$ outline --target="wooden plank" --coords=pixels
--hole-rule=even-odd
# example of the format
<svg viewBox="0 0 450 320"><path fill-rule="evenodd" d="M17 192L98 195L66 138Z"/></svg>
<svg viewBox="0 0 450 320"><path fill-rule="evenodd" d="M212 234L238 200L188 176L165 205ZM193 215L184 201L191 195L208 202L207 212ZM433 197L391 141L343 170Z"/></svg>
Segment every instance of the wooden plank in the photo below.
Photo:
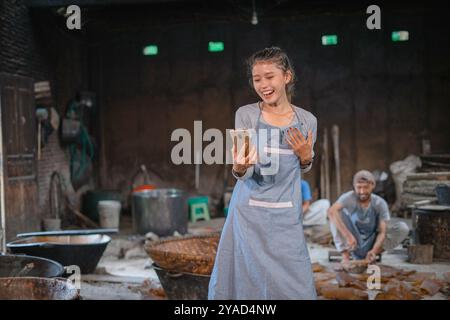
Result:
<svg viewBox="0 0 450 320"><path fill-rule="evenodd" d="M34 179L29 181L7 181L5 189L6 217L6 237L7 241L11 240L16 237L16 234L22 232L28 232L35 231L40 229L40 219L37 215L37 185Z"/></svg>
<svg viewBox="0 0 450 320"><path fill-rule="evenodd" d="M407 181L414 180L435 180L444 181L449 180L450 182L450 171L446 171L444 172L436 172L416 173L408 174L406 178L407 178Z"/></svg>
<svg viewBox="0 0 450 320"><path fill-rule="evenodd" d="M401 198L403 203L407 204L405 205L412 204L417 201L428 200L437 201L437 197L410 193L402 193Z"/></svg>

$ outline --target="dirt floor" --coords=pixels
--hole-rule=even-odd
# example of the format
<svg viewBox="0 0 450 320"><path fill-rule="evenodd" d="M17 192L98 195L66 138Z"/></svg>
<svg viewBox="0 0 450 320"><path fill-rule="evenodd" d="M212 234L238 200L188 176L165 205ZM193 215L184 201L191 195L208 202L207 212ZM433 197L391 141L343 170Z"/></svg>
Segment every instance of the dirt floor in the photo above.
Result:
<svg viewBox="0 0 450 320"><path fill-rule="evenodd" d="M450 262L438 262L427 265L419 265L407 263L407 250L401 246L390 252L383 253L381 263L381 290L359 290L366 285L367 274L343 274L338 261L328 261L328 251L334 250L328 228L316 227L305 229L318 292L320 299L373 299L377 298L402 299L424 299L445 300L449 299L449 279L444 278L450 273ZM82 299L116 299L125 300L166 299L158 278L151 266L152 262L144 250L145 236L139 236L133 235L129 218L125 217L121 223L121 233L114 236L99 264L95 274L82 276L82 282L80 295ZM220 231L224 223L225 218L216 218L209 221L200 221L189 224L188 232L192 234L199 234ZM410 224L409 220L402 220Z"/></svg>

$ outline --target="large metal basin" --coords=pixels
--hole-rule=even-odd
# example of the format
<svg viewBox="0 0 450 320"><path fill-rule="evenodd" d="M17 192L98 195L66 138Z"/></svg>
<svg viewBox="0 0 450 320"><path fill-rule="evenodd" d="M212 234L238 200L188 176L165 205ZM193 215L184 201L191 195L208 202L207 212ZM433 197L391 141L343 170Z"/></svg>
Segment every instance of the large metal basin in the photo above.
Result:
<svg viewBox="0 0 450 320"><path fill-rule="evenodd" d="M8 243L7 247L12 253L23 254L45 258L56 261L65 266L77 265L81 268L81 273L85 274L94 272L97 265L111 239L109 236L101 234L90 234L88 235L72 235L50 236L46 235L25 237Z"/></svg>
<svg viewBox="0 0 450 320"><path fill-rule="evenodd" d="M182 272L173 273L153 263L153 267L157 274L161 284L169 300L207 300L208 296L208 288L210 279L210 275L204 275Z"/></svg>
<svg viewBox="0 0 450 320"><path fill-rule="evenodd" d="M132 210L134 231L139 234L144 234L152 232L160 236L170 236L176 231L182 234L187 233L188 221L188 216L186 196L184 191L177 189L155 189L153 190L145 190L133 192L132 199Z"/></svg>
<svg viewBox="0 0 450 320"><path fill-rule="evenodd" d="M49 278L62 276L64 272L64 267L58 262L47 259L37 257L22 255L0 255L0 277L44 277Z"/></svg>
<svg viewBox="0 0 450 320"><path fill-rule="evenodd" d="M20 277L18 278L0 278L0 300L74 300L79 298L79 294L77 289L69 280L33 277Z"/></svg>

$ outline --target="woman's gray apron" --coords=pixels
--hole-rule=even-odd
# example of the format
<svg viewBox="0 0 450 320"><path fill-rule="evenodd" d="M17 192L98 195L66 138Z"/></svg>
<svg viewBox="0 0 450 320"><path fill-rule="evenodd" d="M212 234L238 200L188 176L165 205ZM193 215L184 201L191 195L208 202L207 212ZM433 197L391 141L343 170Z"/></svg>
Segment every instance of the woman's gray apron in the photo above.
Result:
<svg viewBox="0 0 450 320"><path fill-rule="evenodd" d="M316 295L310 259L303 231L302 220L302 201L300 184L301 170L298 158L285 142L284 135L288 127L281 129L262 122L260 111L256 129L258 143L262 137L259 129L266 129L268 133L278 132L282 134L268 134L267 144L257 143L260 160L255 166L254 175L248 179L237 181L230 202L227 218L223 229L209 286L208 299L316 299ZM274 163L273 154L278 154L279 167L277 173L261 175ZM292 126L300 129L304 136L308 133L295 112L298 124Z"/></svg>

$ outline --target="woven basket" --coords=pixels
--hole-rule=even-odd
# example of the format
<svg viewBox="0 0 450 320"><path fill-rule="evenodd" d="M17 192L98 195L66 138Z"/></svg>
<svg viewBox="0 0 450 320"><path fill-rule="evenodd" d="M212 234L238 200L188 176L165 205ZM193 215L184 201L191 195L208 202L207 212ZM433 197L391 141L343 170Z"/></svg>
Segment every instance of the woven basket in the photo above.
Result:
<svg viewBox="0 0 450 320"><path fill-rule="evenodd" d="M149 243L145 245L145 250L153 261L160 267L172 272L181 272L206 275L210 275L212 271L219 241L220 233L210 233L202 235L192 235L180 237L172 237L162 240Z"/></svg>

